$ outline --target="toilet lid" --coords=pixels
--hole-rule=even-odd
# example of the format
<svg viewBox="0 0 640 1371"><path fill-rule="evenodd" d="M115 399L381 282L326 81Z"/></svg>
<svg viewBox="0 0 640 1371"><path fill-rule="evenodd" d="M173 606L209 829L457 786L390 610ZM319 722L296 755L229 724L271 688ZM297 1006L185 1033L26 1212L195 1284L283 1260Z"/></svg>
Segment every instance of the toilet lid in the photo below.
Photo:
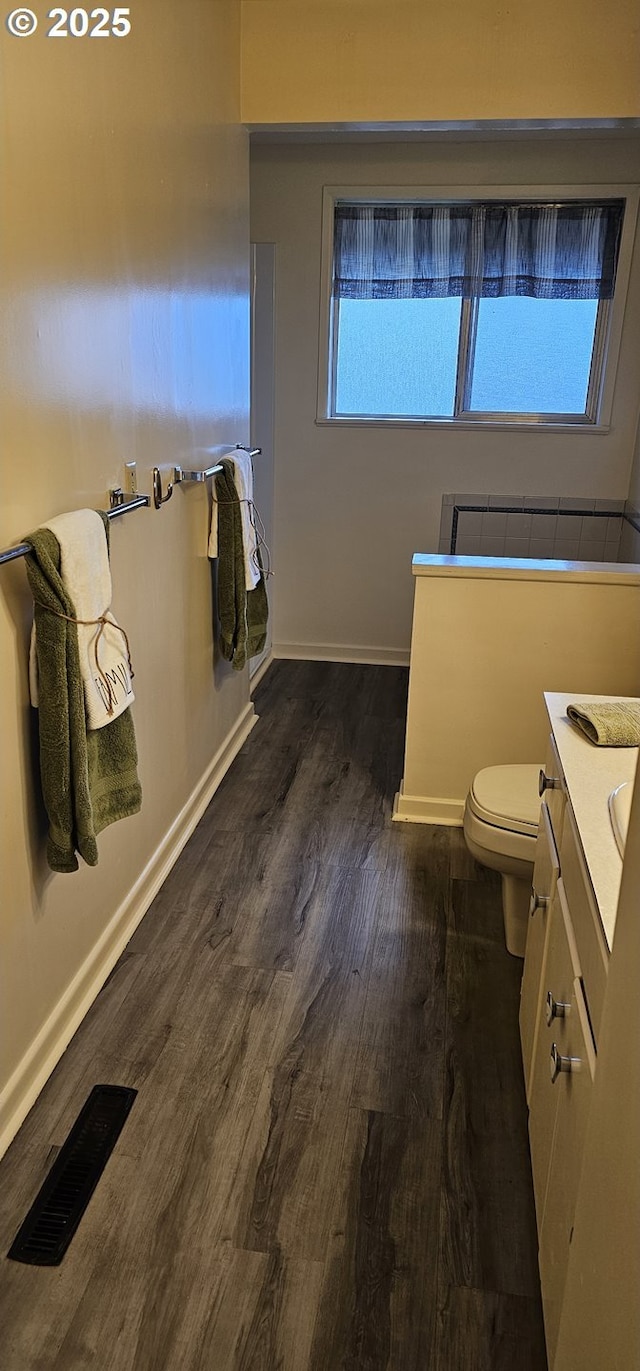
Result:
<svg viewBox="0 0 640 1371"><path fill-rule="evenodd" d="M471 807L479 818L493 826L535 836L537 831L541 804L538 791L539 765L505 765L485 768L475 776L470 793Z"/></svg>

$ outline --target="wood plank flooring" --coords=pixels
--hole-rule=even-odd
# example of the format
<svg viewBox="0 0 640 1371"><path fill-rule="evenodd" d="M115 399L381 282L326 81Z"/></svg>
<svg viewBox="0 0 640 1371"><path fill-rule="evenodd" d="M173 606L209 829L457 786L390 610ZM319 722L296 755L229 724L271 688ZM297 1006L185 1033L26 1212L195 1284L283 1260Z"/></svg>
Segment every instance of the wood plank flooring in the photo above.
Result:
<svg viewBox="0 0 640 1371"><path fill-rule="evenodd" d="M0 1321L3 1371L491 1371L546 1371L518 1023L520 965L504 949L498 878L471 861L459 830L390 823L391 804L402 773L407 673L401 669L278 661L257 691L258 724L0 1166ZM61 1267L31 1269L3 1256L93 1083L134 1085L140 1094Z"/></svg>

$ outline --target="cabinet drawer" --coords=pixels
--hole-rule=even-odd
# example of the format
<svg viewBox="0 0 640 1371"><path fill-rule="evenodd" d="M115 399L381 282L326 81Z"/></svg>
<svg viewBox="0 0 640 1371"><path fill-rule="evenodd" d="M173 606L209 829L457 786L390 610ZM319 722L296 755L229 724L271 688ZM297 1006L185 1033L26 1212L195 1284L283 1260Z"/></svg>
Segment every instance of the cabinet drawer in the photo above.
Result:
<svg viewBox="0 0 640 1371"><path fill-rule="evenodd" d="M566 800L566 785L562 767L553 736L550 734L544 771L546 781L554 784L547 785L543 792L543 797L548 809L552 829L557 849L559 849L562 833Z"/></svg>
<svg viewBox="0 0 640 1371"><path fill-rule="evenodd" d="M539 1243L539 1260L546 1342L549 1366L553 1364L566 1275L591 1097L595 1060L589 1023L580 979L576 978L572 989L571 1010L567 1018L562 1052L571 1061L571 1070L559 1072L553 1085L549 1074L549 1089L558 1093L555 1124Z"/></svg>
<svg viewBox="0 0 640 1371"><path fill-rule="evenodd" d="M520 1002L520 1030L526 1093L529 1100L532 1069L541 1010L540 999L540 985L545 966L550 908L555 895L559 872L559 863L547 803L544 799L541 806L540 823L536 844L533 883Z"/></svg>
<svg viewBox="0 0 640 1371"><path fill-rule="evenodd" d="M577 953L561 879L559 878L555 895L549 910L546 960L540 987L538 1010L538 1027L531 1069L529 1095L529 1132L536 1213L539 1234L542 1228L558 1101L565 1083L552 1085L550 1074L550 1055L553 1042L563 1056L571 1055L569 1047L573 1005L574 986L580 975ZM547 1017L547 996L552 1000L553 1017Z"/></svg>
<svg viewBox="0 0 640 1371"><path fill-rule="evenodd" d="M560 863L567 900L571 911L575 935L579 951L582 977L586 1005L596 1046L599 1032L605 995L608 969L608 954L596 904L572 810L567 806L563 827L563 833L560 851Z"/></svg>

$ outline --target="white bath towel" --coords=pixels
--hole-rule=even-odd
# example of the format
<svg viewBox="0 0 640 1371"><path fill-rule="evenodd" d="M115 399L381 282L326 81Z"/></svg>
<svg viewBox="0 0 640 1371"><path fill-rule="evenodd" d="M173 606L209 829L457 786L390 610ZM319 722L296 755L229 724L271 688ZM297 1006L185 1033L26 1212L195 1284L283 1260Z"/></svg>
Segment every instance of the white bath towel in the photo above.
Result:
<svg viewBox="0 0 640 1371"><path fill-rule="evenodd" d="M61 579L73 603L78 620L95 621L104 617L107 621L103 627L98 623L77 624L81 675L83 679L87 729L103 727L124 712L134 700L125 638L109 608L112 595L112 589L105 529L100 515L96 511L84 509L59 516L42 525L53 533L59 543ZM32 632L29 667L31 702L38 707L38 693L35 624Z"/></svg>
<svg viewBox="0 0 640 1371"><path fill-rule="evenodd" d="M227 456L234 466L234 482L240 503L242 526L243 551L245 570L245 586L248 591L257 587L260 577L260 570L256 554L258 542L253 520L253 469L249 453L242 450L236 450ZM213 490L208 547L208 557L215 558L218 554L218 509L214 486Z"/></svg>

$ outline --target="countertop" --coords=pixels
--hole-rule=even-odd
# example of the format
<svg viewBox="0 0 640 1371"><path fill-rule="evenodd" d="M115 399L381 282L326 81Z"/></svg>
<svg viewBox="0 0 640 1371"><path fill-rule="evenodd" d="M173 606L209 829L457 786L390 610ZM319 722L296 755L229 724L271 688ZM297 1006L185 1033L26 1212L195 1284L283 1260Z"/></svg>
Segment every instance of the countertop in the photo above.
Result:
<svg viewBox="0 0 640 1371"><path fill-rule="evenodd" d="M570 694L546 692L544 697L572 806L607 945L611 951L623 864L615 841L609 813L608 800L612 790L625 781L634 781L639 748L600 747L591 743L565 716L568 703L614 701L635 698L575 693Z"/></svg>
<svg viewBox="0 0 640 1371"><path fill-rule="evenodd" d="M469 579L527 580L542 581L573 581L593 583L626 584L637 586L640 582L640 570L637 563L613 563L540 559L475 556L463 556L415 553L412 560L412 572L415 577L458 577Z"/></svg>

